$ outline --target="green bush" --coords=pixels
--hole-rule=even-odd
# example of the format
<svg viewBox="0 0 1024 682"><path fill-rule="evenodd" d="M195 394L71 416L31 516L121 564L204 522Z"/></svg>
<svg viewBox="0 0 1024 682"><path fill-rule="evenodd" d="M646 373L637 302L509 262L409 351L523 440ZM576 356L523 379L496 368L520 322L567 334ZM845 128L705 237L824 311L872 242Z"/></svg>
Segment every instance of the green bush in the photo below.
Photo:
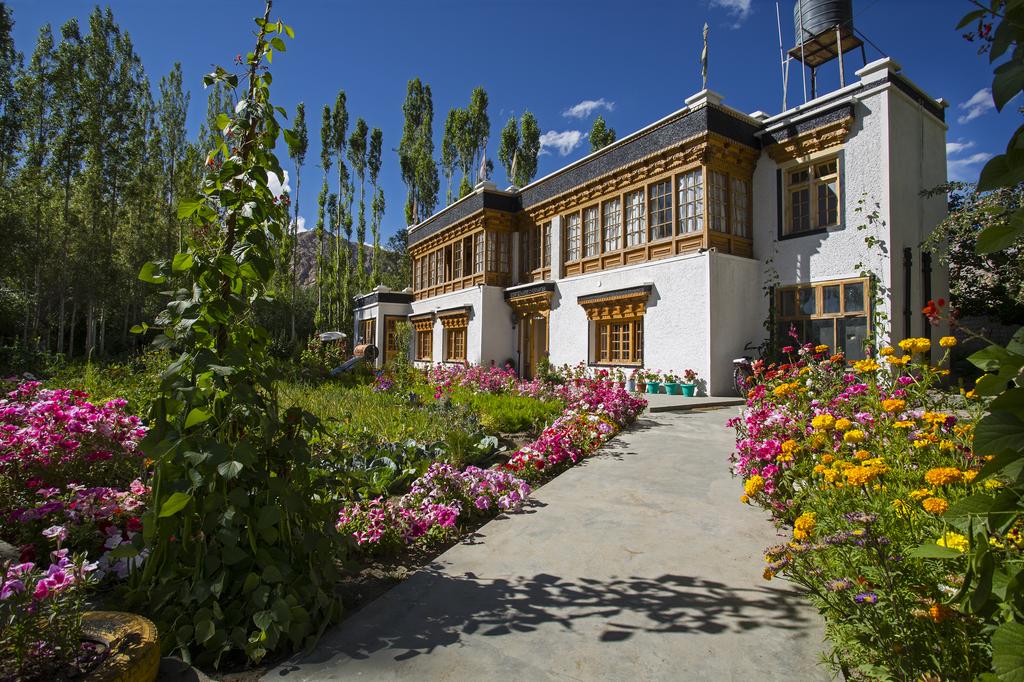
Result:
<svg viewBox="0 0 1024 682"><path fill-rule="evenodd" d="M465 405L479 414L481 425L490 433L508 433L537 432L560 415L564 407L559 401L542 400L531 397L507 394L476 393L466 389L456 389L451 396L455 403Z"/></svg>

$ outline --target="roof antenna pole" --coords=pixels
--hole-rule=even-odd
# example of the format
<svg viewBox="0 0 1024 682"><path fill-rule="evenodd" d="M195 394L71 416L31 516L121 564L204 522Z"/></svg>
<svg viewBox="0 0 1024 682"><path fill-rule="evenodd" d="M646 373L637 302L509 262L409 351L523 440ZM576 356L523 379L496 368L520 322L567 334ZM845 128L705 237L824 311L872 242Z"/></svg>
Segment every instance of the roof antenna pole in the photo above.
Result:
<svg viewBox="0 0 1024 682"><path fill-rule="evenodd" d="M784 48L781 24L779 2L776 2L776 10L779 41L780 55L780 69L783 81L782 112L787 109L786 103L787 99L787 61Z"/></svg>
<svg viewBox="0 0 1024 682"><path fill-rule="evenodd" d="M840 81L841 87L845 87L845 80L843 56L843 50L841 30L840 25L837 24L836 29L836 37L838 49L839 69Z"/></svg>
<svg viewBox="0 0 1024 682"><path fill-rule="evenodd" d="M804 44L805 40L804 35L804 30L802 4L802 0L798 0L798 8L800 19L800 35L798 39L800 41L801 65L806 66L804 50ZM806 105L807 99L806 69L801 69L804 97L804 102Z"/></svg>

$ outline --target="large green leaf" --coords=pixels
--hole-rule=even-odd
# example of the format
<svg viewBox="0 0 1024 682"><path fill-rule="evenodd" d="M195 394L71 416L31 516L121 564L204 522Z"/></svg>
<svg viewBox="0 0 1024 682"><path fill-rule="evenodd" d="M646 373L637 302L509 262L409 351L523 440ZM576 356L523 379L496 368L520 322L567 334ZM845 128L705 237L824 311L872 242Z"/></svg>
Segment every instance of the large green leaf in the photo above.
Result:
<svg viewBox="0 0 1024 682"><path fill-rule="evenodd" d="M159 272L160 266L154 262L147 262L142 267L138 276L138 279L145 282L156 284L161 284L166 281L166 277Z"/></svg>
<svg viewBox="0 0 1024 682"><path fill-rule="evenodd" d="M1024 448L1024 421L1011 412L1000 411L986 414L975 428L974 448L975 452L982 455L988 455L1008 451L1019 451Z"/></svg>
<svg viewBox="0 0 1024 682"><path fill-rule="evenodd" d="M217 468L219 474L224 478L228 480L235 478L243 468L243 466L240 462L232 460L233 461L222 462Z"/></svg>
<svg viewBox="0 0 1024 682"><path fill-rule="evenodd" d="M987 191L997 189L1001 187L1012 187L1024 180L1024 152L1011 150L1006 154L998 155L989 160L982 170L977 187L978 191Z"/></svg>
<svg viewBox="0 0 1024 682"><path fill-rule="evenodd" d="M921 558L946 559L956 558L964 555L957 550L941 546L934 543L924 543L908 551L907 555L912 557Z"/></svg>
<svg viewBox="0 0 1024 682"><path fill-rule="evenodd" d="M200 408L193 408L186 417L184 428L187 429L202 423L210 419L212 415L208 412Z"/></svg>
<svg viewBox="0 0 1024 682"><path fill-rule="evenodd" d="M173 516L182 510L192 498L190 494L179 492L175 492L161 505L159 515L161 518Z"/></svg>
<svg viewBox="0 0 1024 682"><path fill-rule="evenodd" d="M184 219L192 216L199 208L203 201L201 198L179 200L177 215L178 219Z"/></svg>
<svg viewBox="0 0 1024 682"><path fill-rule="evenodd" d="M207 619L197 623L195 627L194 637L198 643L202 644L214 636L216 629L212 621Z"/></svg>
<svg viewBox="0 0 1024 682"><path fill-rule="evenodd" d="M194 256L190 253L179 253L174 256L172 263L172 270L175 272L181 272L186 271L191 268L194 261Z"/></svg>
<svg viewBox="0 0 1024 682"><path fill-rule="evenodd" d="M1024 234L1024 211L1016 211L1010 220L998 223L985 228L977 237L976 250L979 254L986 254L1001 251L1014 245Z"/></svg>
<svg viewBox="0 0 1024 682"><path fill-rule="evenodd" d="M1009 622L997 627L992 636L992 658L994 670L1004 682L1024 682L1024 624L1016 622Z"/></svg>

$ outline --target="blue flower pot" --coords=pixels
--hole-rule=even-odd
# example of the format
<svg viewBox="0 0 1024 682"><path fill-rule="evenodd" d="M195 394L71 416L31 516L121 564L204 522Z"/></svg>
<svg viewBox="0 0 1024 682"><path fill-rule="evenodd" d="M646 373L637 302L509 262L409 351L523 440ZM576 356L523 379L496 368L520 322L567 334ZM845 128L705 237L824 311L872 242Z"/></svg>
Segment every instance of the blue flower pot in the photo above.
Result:
<svg viewBox="0 0 1024 682"><path fill-rule="evenodd" d="M696 384L681 384L680 387L683 396L692 397L695 395Z"/></svg>
<svg viewBox="0 0 1024 682"><path fill-rule="evenodd" d="M666 395L682 395L681 385L677 383L663 383Z"/></svg>

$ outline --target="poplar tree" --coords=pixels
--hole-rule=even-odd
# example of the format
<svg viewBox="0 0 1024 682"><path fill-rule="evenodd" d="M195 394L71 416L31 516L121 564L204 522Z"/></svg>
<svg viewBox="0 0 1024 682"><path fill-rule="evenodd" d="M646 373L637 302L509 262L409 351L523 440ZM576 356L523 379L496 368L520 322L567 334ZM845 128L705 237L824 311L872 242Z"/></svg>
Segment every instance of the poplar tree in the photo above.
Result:
<svg viewBox="0 0 1024 682"><path fill-rule="evenodd" d="M166 234L164 253L169 257L183 248L182 222L177 219L177 194L188 145L187 141L186 118L191 95L183 90L183 80L180 62L176 62L167 76L162 77L159 84L158 116L160 140L159 150L163 177L163 193L165 198ZM177 243L171 246L172 236L176 236Z"/></svg>
<svg viewBox="0 0 1024 682"><path fill-rule="evenodd" d="M607 127L602 115L598 115L594 122L589 136L590 142L590 151L594 152L614 142L616 138L616 133L614 129Z"/></svg>
<svg viewBox="0 0 1024 682"><path fill-rule="evenodd" d="M457 139L459 127L459 109L450 109L446 117L441 146L441 167L446 179L446 193L445 204L450 205L453 201L452 180L459 158L457 143Z"/></svg>
<svg viewBox="0 0 1024 682"><path fill-rule="evenodd" d="M408 82L406 99L403 105L404 120L402 137L398 148L401 176L407 188L405 207L406 224L415 224L432 214L437 204L437 194L439 186L437 167L433 157L433 113L432 94L429 86L422 83L418 77Z"/></svg>
<svg viewBox="0 0 1024 682"><path fill-rule="evenodd" d="M370 134L367 158L367 164L371 185L371 222L372 248L370 284L371 288L380 283L380 237L379 233L380 223L383 212L383 196L378 197L378 188L377 183L382 161L382 131L375 127Z"/></svg>
<svg viewBox="0 0 1024 682"><path fill-rule="evenodd" d="M357 120L348 142L348 159L359 182L359 211L356 229L357 253L354 281L358 292L362 293L365 288L365 243L366 233L365 210L365 178L367 163L367 143L368 127L365 121L360 116Z"/></svg>
<svg viewBox="0 0 1024 682"><path fill-rule="evenodd" d="M0 2L0 186L6 187L15 163L16 149L20 133L18 97L16 79L22 64L22 55L16 50L12 33L14 24L13 14L6 4Z"/></svg>
<svg viewBox="0 0 1024 682"><path fill-rule="evenodd" d="M520 118L520 136L519 157L517 165L516 185L521 187L530 183L536 176L540 146L540 128L534 115L527 109Z"/></svg>
<svg viewBox="0 0 1024 682"><path fill-rule="evenodd" d="M333 142L334 138L331 107L324 105L322 112L321 135L321 167L323 171L322 185L318 200L318 217L316 225L317 255L317 306L315 320L315 326L320 330L325 321L324 308L324 295L325 285L330 293L329 282L325 276L325 251L324 218L325 205L328 193L328 180L332 162Z"/></svg>
<svg viewBox="0 0 1024 682"><path fill-rule="evenodd" d="M286 252L286 257L290 256L291 313L291 340L294 344L296 337L296 314L298 279L298 243L300 208L301 172L308 149L308 134L305 118L305 106L303 102L297 103L293 129L284 131L284 137L288 146L289 156L294 164L296 184L294 217L291 223L289 248Z"/></svg>
<svg viewBox="0 0 1024 682"><path fill-rule="evenodd" d="M349 117L347 109L347 96L343 89L338 91L332 115L332 136L331 147L336 159L338 171L338 187L334 218L333 243L334 283L332 294L337 312L336 326L347 326L350 308L349 295L352 276L351 255L349 242L340 238L342 227L350 221L349 213L352 202L348 202L349 209L345 208L346 202L344 198L348 190L349 174L345 162Z"/></svg>

